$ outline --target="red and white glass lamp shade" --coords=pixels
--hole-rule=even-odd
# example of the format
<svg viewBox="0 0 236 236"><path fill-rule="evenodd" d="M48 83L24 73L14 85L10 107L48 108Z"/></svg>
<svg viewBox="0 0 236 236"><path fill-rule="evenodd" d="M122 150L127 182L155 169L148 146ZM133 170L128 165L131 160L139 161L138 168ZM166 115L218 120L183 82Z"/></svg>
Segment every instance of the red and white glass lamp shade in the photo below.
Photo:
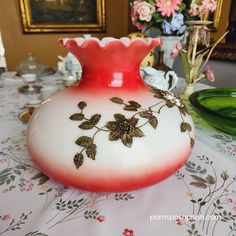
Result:
<svg viewBox="0 0 236 236"><path fill-rule="evenodd" d="M76 86L68 88L52 96L49 100L45 101L33 115L28 128L28 148L32 158L46 175L64 184L89 191L106 192L128 191L154 184L163 180L176 172L187 160L191 153L194 142L194 136L193 123L184 104L171 93L151 88L144 84L140 77L140 64L144 57L156 46L162 44L159 38L135 39L123 38L119 39L105 38L100 41L96 38L77 38L75 39L60 39L59 44L67 49L77 57L81 64L83 69L82 79Z"/></svg>

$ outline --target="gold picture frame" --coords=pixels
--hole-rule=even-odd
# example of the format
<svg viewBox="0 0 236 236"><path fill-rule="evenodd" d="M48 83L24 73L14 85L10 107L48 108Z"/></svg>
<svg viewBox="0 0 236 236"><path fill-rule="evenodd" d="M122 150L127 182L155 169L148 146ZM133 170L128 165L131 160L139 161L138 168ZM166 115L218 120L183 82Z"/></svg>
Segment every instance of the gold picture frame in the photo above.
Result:
<svg viewBox="0 0 236 236"><path fill-rule="evenodd" d="M224 0L218 0L217 3L217 7L215 13L214 11L213 20L213 31L217 31L218 28L220 24L220 18L222 13L223 1Z"/></svg>
<svg viewBox="0 0 236 236"><path fill-rule="evenodd" d="M224 60L231 61L236 61L236 39L235 35L236 31L236 1L234 0L218 0L217 4L217 8L214 14L213 19L212 37L212 41L216 41L222 35L227 31L229 31L229 32L224 39L216 48L213 52L211 58L214 59Z"/></svg>
<svg viewBox="0 0 236 236"><path fill-rule="evenodd" d="M28 33L56 32L105 32L106 28L105 5L105 0L39 0L19 0L23 27L23 32Z"/></svg>

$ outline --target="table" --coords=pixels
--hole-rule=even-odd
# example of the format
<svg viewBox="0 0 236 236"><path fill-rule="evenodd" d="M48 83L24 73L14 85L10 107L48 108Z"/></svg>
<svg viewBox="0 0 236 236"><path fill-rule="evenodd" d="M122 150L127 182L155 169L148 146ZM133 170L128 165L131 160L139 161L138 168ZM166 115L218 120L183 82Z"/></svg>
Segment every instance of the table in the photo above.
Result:
<svg viewBox="0 0 236 236"><path fill-rule="evenodd" d="M39 95L25 95L17 92L17 88L23 83L0 79L0 208L0 236L7 236L60 236L64 235L97 236L145 236L186 236L190 235L201 236L231 236L236 235L236 157L236 137L221 132L202 123L199 117L194 115L196 134L196 144L189 160L175 175L158 184L136 191L124 193L93 193L67 187L49 179L40 172L31 160L26 148L26 133L27 125L22 123L18 117L22 107L31 99L35 98ZM58 74L43 78L43 84L55 84L61 87L61 77ZM197 85L197 89L202 89L204 85Z"/></svg>

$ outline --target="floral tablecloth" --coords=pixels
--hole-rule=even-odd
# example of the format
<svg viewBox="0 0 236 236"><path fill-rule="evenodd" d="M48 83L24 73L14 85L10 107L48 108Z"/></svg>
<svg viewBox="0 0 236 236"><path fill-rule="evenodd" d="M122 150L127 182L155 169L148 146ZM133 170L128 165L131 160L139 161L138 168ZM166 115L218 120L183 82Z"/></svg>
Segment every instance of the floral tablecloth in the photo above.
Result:
<svg viewBox="0 0 236 236"><path fill-rule="evenodd" d="M189 160L175 175L156 185L136 191L124 193L95 193L82 191L64 186L50 179L41 173L31 160L26 148L26 133L27 125L22 123L18 117L24 106L28 101L39 96L20 94L16 89L24 84L19 80L0 79L0 209L0 235L7 236L25 235L30 236L61 236L65 235L118 236L154 236L158 235L165 236L232 236L236 234L236 137L225 134L206 125L195 114L194 118L196 127L196 144ZM61 87L61 77L57 75L43 78L42 84L56 84ZM197 89L202 88L202 85L198 85Z"/></svg>

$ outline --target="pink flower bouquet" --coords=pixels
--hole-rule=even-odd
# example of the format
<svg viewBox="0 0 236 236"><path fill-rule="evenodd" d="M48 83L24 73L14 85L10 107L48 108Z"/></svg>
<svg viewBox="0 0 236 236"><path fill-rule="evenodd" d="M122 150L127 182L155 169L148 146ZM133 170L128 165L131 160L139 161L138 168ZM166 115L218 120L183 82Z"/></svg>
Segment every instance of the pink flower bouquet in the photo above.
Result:
<svg viewBox="0 0 236 236"><path fill-rule="evenodd" d="M186 26L185 21L190 20L201 20L205 19L208 14L215 11L217 4L217 0L134 0L131 4L131 17L133 25L137 27L140 30L144 31L149 28L154 27L160 29L163 35L181 35L185 32Z"/></svg>

